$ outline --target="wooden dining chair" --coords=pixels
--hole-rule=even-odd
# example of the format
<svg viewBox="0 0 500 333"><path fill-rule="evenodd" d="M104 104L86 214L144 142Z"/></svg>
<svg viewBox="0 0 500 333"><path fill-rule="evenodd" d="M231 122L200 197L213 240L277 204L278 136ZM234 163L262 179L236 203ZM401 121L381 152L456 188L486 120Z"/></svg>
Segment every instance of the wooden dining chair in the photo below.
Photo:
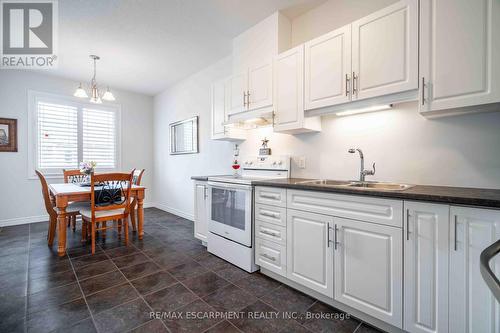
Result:
<svg viewBox="0 0 500 333"><path fill-rule="evenodd" d="M73 183L77 184L85 182L87 178L87 175L82 173L79 169L63 169L64 183Z"/></svg>
<svg viewBox="0 0 500 333"><path fill-rule="evenodd" d="M85 182L87 178L87 175L82 173L79 169L63 169L64 184L65 183L70 183L77 184ZM76 227L76 215L68 219L68 226L69 228L71 224L72 226L72 230L75 231Z"/></svg>
<svg viewBox="0 0 500 333"><path fill-rule="evenodd" d="M120 223L116 224L112 223L108 228L106 222L116 220L127 221L130 208L130 196L132 184L133 173L109 173L100 175L91 174L91 202L90 209L85 209L80 212L82 219L89 225L91 236L91 253L95 254L95 245L96 231L102 231L105 233L107 229L118 227ZM128 223L124 223L125 239L125 244L128 244ZM100 222L101 226L96 225Z"/></svg>
<svg viewBox="0 0 500 333"><path fill-rule="evenodd" d="M137 199L134 197L131 204L130 211L130 218L133 230L134 231L136 231L136 215ZM138 186L141 185L142 178L145 171L145 169L134 169L133 174L133 184Z"/></svg>
<svg viewBox="0 0 500 333"><path fill-rule="evenodd" d="M49 227L47 237L49 247L53 245L57 223L57 212L55 208L54 204L50 197L47 181L46 180L42 173L35 169L35 171L40 180L42 188L42 193L45 206L46 210L49 215ZM80 205L69 205L66 209L66 213L68 221L74 217L76 222L76 215L79 214ZM82 241L86 240L87 231L85 222L82 225Z"/></svg>

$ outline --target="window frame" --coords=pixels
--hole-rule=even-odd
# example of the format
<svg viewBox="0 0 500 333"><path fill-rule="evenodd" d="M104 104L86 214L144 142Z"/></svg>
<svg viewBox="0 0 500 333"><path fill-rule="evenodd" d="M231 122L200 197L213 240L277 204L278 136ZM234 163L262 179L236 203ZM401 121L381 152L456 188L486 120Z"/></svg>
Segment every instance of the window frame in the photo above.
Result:
<svg viewBox="0 0 500 333"><path fill-rule="evenodd" d="M102 168L96 167L96 171L103 172L108 172L120 170L122 165L121 154L122 143L121 134L122 125L121 114L121 105L116 103L94 104L75 97L30 90L28 90L28 179L38 179L35 171L38 167L38 146L39 142L38 137L38 102L44 102L68 105L78 108L78 120L77 124L78 128L78 158L79 163L83 157L83 108L97 108L110 111L115 112L115 141L115 145L116 149L115 154L115 168ZM62 168L56 172L52 169L38 169L43 173L46 178L64 178Z"/></svg>

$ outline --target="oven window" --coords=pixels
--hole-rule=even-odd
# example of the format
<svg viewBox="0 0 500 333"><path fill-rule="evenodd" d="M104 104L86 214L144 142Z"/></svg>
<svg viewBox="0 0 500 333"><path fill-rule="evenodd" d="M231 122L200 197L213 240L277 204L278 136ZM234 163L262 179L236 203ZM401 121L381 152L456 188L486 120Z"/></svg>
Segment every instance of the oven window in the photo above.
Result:
<svg viewBox="0 0 500 333"><path fill-rule="evenodd" d="M211 191L212 195L211 220L242 230L245 230L245 197L248 192L228 189L222 189L213 187Z"/></svg>

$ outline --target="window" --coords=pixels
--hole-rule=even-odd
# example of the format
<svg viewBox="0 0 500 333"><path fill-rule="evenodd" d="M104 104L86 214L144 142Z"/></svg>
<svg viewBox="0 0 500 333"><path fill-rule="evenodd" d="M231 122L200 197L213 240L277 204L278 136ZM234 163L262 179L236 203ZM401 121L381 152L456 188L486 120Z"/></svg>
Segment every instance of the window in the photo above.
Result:
<svg viewBox="0 0 500 333"><path fill-rule="evenodd" d="M113 111L94 108L83 108L83 161L94 160L100 168L116 169L116 132L115 125L116 121L115 112Z"/></svg>
<svg viewBox="0 0 500 333"><path fill-rule="evenodd" d="M62 169L75 169L79 167L79 162L91 160L97 162L97 169L104 170L113 170L119 168L119 126L120 112L117 106L87 104L70 97L64 97L41 93L30 92L30 120L31 124L29 134L30 148L30 176L34 177L34 170L38 169L49 175L58 176L62 175Z"/></svg>

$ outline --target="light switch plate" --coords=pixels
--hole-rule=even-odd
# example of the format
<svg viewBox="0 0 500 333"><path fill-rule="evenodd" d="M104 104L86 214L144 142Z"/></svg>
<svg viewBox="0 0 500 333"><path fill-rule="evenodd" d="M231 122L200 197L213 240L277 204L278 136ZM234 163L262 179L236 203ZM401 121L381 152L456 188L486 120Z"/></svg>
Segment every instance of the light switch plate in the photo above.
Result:
<svg viewBox="0 0 500 333"><path fill-rule="evenodd" d="M299 156L297 159L297 163L299 168L301 169L305 169L306 167L306 157L304 156Z"/></svg>

